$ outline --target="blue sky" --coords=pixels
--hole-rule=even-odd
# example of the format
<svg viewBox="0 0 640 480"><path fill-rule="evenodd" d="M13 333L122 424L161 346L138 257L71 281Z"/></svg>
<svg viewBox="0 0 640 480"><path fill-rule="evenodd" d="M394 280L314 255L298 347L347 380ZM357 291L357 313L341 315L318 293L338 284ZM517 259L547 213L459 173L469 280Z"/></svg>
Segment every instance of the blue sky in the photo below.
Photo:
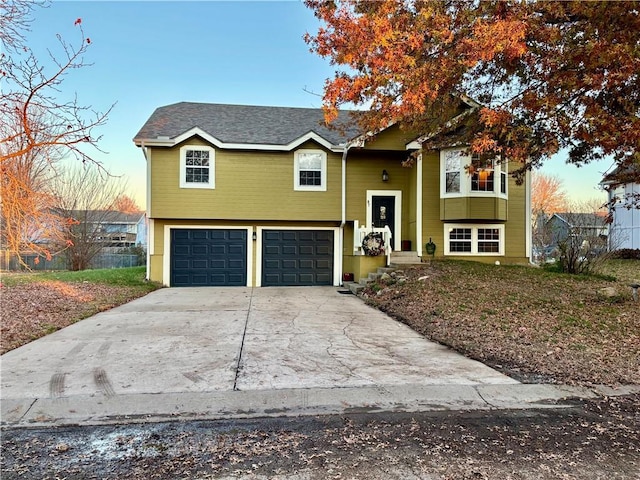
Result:
<svg viewBox="0 0 640 480"><path fill-rule="evenodd" d="M145 197L145 160L131 140L156 107L183 101L301 107L321 107L321 98L308 92L321 93L325 79L333 76L334 68L325 60L310 52L302 37L307 32L314 34L320 24L301 1L206 1L186 2L150 1L55 1L47 8L35 10L32 29L26 43L44 60L48 48L58 57L61 52L56 37L58 33L68 42L78 44L79 33L73 22L80 17L85 34L92 40L85 60L93 66L72 71L63 82L61 96L69 98L77 94L79 104L92 106L95 110L104 111L115 103L107 124L98 131L103 136L99 147L106 152L92 154L113 174L126 176L132 196L144 207ZM566 165L561 155L544 166L543 172L560 176L571 198L605 198L596 188L603 172L610 167L610 162L602 162L581 168Z"/></svg>

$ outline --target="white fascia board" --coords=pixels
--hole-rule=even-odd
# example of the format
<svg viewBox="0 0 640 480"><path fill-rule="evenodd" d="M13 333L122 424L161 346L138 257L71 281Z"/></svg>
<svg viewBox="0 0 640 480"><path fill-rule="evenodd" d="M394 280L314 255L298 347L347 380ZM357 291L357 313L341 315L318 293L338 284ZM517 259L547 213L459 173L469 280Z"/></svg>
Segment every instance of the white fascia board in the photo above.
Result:
<svg viewBox="0 0 640 480"><path fill-rule="evenodd" d="M483 107L483 105L465 94L460 94L460 99L466 104L471 107L475 109L481 107Z"/></svg>
<svg viewBox="0 0 640 480"><path fill-rule="evenodd" d="M201 129L197 127L185 132L171 139L164 137L152 139L135 140L136 145L171 147L176 145L196 135L204 139L215 147L220 149L239 150L283 151L290 151L310 140L312 140L331 151L340 152L344 150L344 145L335 145L314 132L309 132L286 145L264 144L228 143L224 142L209 134Z"/></svg>
<svg viewBox="0 0 640 480"><path fill-rule="evenodd" d="M153 147L161 146L170 147L175 145L175 141L171 139L161 138L157 138L155 139L134 139L135 145L139 147L144 147L155 146Z"/></svg>
<svg viewBox="0 0 640 480"><path fill-rule="evenodd" d="M338 147L325 139L314 132L309 132L285 146L285 150L292 150L302 144L310 140L312 140L318 143L326 148L330 150L334 150ZM340 151L343 149L341 148L334 151Z"/></svg>

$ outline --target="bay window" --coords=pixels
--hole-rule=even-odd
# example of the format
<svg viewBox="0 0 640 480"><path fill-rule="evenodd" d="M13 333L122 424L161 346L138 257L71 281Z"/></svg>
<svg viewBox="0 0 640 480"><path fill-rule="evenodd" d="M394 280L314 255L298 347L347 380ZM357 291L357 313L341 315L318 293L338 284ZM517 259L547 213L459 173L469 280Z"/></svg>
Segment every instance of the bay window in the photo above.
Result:
<svg viewBox="0 0 640 480"><path fill-rule="evenodd" d="M499 156L492 157L488 155L467 154L465 149L450 149L441 151L441 198L468 196L493 196L507 198L507 169L506 162L502 162Z"/></svg>

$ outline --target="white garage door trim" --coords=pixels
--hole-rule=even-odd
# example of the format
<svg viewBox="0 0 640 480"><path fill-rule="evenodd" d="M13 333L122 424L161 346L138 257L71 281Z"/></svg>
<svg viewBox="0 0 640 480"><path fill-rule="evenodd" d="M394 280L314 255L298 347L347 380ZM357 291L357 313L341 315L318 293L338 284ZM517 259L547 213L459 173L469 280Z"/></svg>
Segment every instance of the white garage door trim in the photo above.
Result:
<svg viewBox="0 0 640 480"><path fill-rule="evenodd" d="M262 242L263 230L307 230L316 231L320 230L325 231L334 231L333 268L333 286L340 286L341 270L341 254L339 238L340 227L296 227L265 226L263 227L256 227L256 286L260 288L262 277Z"/></svg>
<svg viewBox="0 0 640 480"><path fill-rule="evenodd" d="M218 225L214 226L202 225L164 225L164 236L163 241L164 245L163 252L163 285L170 286L170 273L171 265L170 261L171 243L171 229L197 229L220 230L246 230L247 234L247 257L246 261L247 269L247 286L251 288L253 275L252 276L253 243L252 239L253 227L223 226Z"/></svg>

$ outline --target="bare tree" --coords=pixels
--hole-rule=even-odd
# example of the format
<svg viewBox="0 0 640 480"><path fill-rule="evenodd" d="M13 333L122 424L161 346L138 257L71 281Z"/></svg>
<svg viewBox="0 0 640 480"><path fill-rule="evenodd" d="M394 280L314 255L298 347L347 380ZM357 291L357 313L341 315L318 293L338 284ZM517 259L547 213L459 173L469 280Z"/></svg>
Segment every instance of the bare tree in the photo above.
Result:
<svg viewBox="0 0 640 480"><path fill-rule="evenodd" d="M58 36L59 53L55 55L50 49L48 63L41 62L27 46L33 9L47 6L48 2L25 0L5 0L0 3L0 40L5 51L0 58L0 75L3 85L0 101L0 167L2 175L2 237L5 248L20 258L23 250L50 258L51 251L44 243L31 240L31 231L52 233L55 227L64 223L64 219L54 218L50 193L47 186L55 171L55 165L64 157L71 155L85 163L101 164L88 153L87 148L99 151L97 144L101 138L94 133L96 128L104 124L112 106L103 114L79 103L76 97L72 100L60 100L64 78L73 70L87 66L83 58L92 41L82 31L81 19L74 20L80 34L77 44L71 44Z"/></svg>
<svg viewBox="0 0 640 480"><path fill-rule="evenodd" d="M67 266L71 270L83 270L89 268L92 259L105 247L112 243L112 238L109 234L108 225L113 224L120 213L115 209L118 198L125 195L126 186L121 178L107 175L94 165L76 166L65 171L53 181L53 191L55 195L55 209L60 219L66 219L60 226L64 233L62 245Z"/></svg>
<svg viewBox="0 0 640 480"><path fill-rule="evenodd" d="M569 205L567 212L559 212L546 223L545 234L551 244L556 250L556 259L561 271L574 274L584 274L593 272L609 256L608 245L612 240L609 236L609 228L606 217L606 211L602 211L602 202L595 200L589 200L582 202L575 202Z"/></svg>
<svg viewBox="0 0 640 480"><path fill-rule="evenodd" d="M32 20L31 15L32 10L36 7L48 6L48 2L44 1L30 0L3 1L0 7L0 39L5 51L16 51L24 48L25 38L25 32L30 31L30 24Z"/></svg>
<svg viewBox="0 0 640 480"><path fill-rule="evenodd" d="M12 252L18 253L18 259L22 261L21 254L26 253L36 253L50 260L53 253L51 249L52 243L60 246L61 232L58 228L60 221L59 217L51 208L53 201L53 197L49 191L49 183L52 177L52 172L44 157L39 155L34 150L21 156L0 164L0 185L2 189L2 199L0 203L1 220L0 239L4 248ZM36 257L36 264L40 258Z"/></svg>

